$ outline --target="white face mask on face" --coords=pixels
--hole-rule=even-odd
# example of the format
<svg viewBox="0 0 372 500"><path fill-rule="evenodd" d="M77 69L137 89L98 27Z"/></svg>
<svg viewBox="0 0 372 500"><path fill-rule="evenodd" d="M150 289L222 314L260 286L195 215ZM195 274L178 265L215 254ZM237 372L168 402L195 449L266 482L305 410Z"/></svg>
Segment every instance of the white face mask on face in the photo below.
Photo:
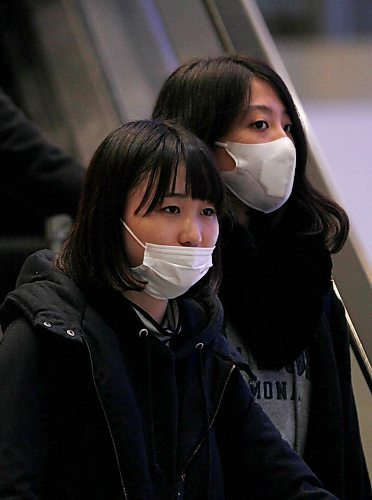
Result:
<svg viewBox="0 0 372 500"><path fill-rule="evenodd" d="M139 279L147 282L144 291L149 295L155 298L162 299L171 299L179 296L183 294L203 277L213 265L212 260L212 255L215 247L208 248L175 246L160 245L148 243L143 244L131 230L123 220L122 223L124 227L137 242L141 246L145 249L143 262L140 266L132 267L131 270L134 276Z"/></svg>
<svg viewBox="0 0 372 500"><path fill-rule="evenodd" d="M291 140L287 136L271 142L256 144L245 144L226 141L225 143L215 142L218 146L223 147L234 160L237 168L232 171L221 171L222 177L229 190L240 200L248 206L264 213L270 213L281 207L288 199L291 193L294 180L296 160L296 150Z"/></svg>

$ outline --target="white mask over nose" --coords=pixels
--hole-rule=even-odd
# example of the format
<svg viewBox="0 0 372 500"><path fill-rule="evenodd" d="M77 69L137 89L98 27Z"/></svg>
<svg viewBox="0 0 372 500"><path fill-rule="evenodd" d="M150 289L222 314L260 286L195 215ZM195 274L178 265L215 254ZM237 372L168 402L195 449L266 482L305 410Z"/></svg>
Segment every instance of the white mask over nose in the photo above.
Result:
<svg viewBox="0 0 372 500"><path fill-rule="evenodd" d="M155 298L162 299L171 299L179 296L183 294L203 277L213 265L212 260L212 255L215 247L206 248L200 247L192 247L160 245L148 243L143 244L122 219L122 223L124 227L140 246L145 249L143 261L143 264L130 268L133 274L137 279L147 282L144 291L149 295Z"/></svg>
<svg viewBox="0 0 372 500"><path fill-rule="evenodd" d="M221 171L222 177L229 190L240 200L249 207L265 213L273 212L282 206L288 199L292 191L295 173L296 159L296 150L291 140L287 136L271 142L256 144L246 144L227 141L223 143L215 142L218 146L223 147L230 156L234 159L236 167L233 171Z"/></svg>

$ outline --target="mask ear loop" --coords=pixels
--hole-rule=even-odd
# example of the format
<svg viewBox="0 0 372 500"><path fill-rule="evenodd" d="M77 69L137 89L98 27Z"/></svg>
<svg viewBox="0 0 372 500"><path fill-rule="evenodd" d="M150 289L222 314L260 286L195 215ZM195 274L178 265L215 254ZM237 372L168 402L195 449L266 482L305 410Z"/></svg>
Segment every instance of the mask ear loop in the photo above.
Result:
<svg viewBox="0 0 372 500"><path fill-rule="evenodd" d="M237 167L237 163L238 163L236 158L233 154L228 148L228 143L226 142L224 143L216 141L213 143L218 146L223 148L226 152L233 160L235 164L235 168L234 171Z"/></svg>
<svg viewBox="0 0 372 500"><path fill-rule="evenodd" d="M214 144L220 147L225 148L227 147L227 143L225 142L226 143L215 141Z"/></svg>
<svg viewBox="0 0 372 500"><path fill-rule="evenodd" d="M129 227L123 220L124 219L120 219L122 224L124 227L128 232L135 240L143 249L146 249L146 247L133 232Z"/></svg>

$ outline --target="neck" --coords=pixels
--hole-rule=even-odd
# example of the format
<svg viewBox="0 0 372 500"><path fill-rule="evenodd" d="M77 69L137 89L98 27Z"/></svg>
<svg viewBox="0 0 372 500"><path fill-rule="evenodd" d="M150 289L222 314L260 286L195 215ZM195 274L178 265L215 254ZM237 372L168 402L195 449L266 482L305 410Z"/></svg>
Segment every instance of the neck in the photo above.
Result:
<svg viewBox="0 0 372 500"><path fill-rule="evenodd" d="M122 293L126 298L143 309L145 311L156 321L161 325L168 303L168 299L159 299L152 297L143 291L139 292L139 291L128 290Z"/></svg>

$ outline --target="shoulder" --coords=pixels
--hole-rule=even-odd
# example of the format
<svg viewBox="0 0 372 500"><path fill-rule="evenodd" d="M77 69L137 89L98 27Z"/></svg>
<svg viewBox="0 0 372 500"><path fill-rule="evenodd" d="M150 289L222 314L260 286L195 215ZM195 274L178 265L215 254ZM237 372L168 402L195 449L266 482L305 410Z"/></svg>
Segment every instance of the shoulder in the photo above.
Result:
<svg viewBox="0 0 372 500"><path fill-rule="evenodd" d="M0 340L0 364L4 358L10 359L14 357L14 355L26 358L35 354L37 350L37 345L38 343L33 333L33 327L23 318L17 318L8 325L5 331L4 331Z"/></svg>
<svg viewBox="0 0 372 500"><path fill-rule="evenodd" d="M52 325L48 322L44 321L42 326L37 324L31 324L26 318L19 316L11 321L4 331L0 340L0 365L8 364L14 362L18 369L21 364L33 363L40 359L40 356L49 349L53 350L53 346L59 351L64 350L62 346L66 344L65 340L68 340L68 345L74 345L81 344L81 340L77 332L70 330L69 334L64 327L62 329Z"/></svg>
<svg viewBox="0 0 372 500"><path fill-rule="evenodd" d="M85 297L70 278L57 270L54 265L54 254L47 251L40 251L27 258L17 281L18 286L14 291L8 294L0 309L0 321L6 337L7 331L15 329L17 333L28 331L35 334L52 333L63 338L76 341L79 337L81 330L80 326L86 309L86 301Z"/></svg>
<svg viewBox="0 0 372 500"><path fill-rule="evenodd" d="M15 393L23 392L22 387L28 387L34 383L37 384L40 379L42 371L42 345L38 336L34 334L33 327L23 318L17 318L8 325L1 340L0 347L0 374L1 392L4 396L7 392L10 398L9 390Z"/></svg>
<svg viewBox="0 0 372 500"><path fill-rule="evenodd" d="M0 344L0 393L9 401L17 401L22 405L21 401L27 399L27 392L31 393L29 397L42 397L47 388L55 388L66 385L78 390L82 385L83 375L86 371L86 357L83 344L76 340L61 336L49 331L47 326L44 330L35 328L24 318L20 317L13 320L6 329ZM73 377L75 383L70 383Z"/></svg>

